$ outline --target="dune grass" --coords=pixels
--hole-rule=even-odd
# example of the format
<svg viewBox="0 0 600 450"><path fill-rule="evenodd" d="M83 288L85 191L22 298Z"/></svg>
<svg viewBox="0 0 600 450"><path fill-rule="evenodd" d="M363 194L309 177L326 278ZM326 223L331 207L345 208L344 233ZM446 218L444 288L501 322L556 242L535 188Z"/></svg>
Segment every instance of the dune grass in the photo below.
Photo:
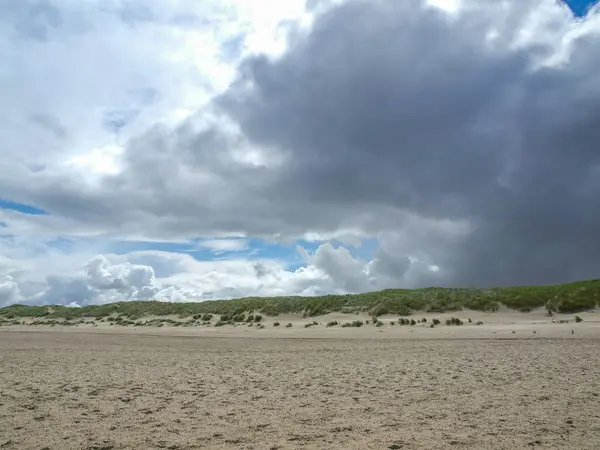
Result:
<svg viewBox="0 0 600 450"><path fill-rule="evenodd" d="M13 305L0 309L0 318L9 319L23 317L54 319L58 318L67 319L86 317L102 318L112 316L119 316L134 320L143 317L176 315L180 317L208 317L212 314L241 319L243 314L252 313L257 323L258 312L268 316L290 313L312 317L332 312L349 313L366 312L375 317L390 314L404 316L420 311L437 312L459 311L465 309L494 312L502 306L525 312L542 306L552 312L573 313L596 307L600 302L600 279L552 286L527 286L487 289L426 288L413 290L393 289L361 294L331 295L316 297L258 297L190 303L177 303L154 301L133 301L81 307Z"/></svg>

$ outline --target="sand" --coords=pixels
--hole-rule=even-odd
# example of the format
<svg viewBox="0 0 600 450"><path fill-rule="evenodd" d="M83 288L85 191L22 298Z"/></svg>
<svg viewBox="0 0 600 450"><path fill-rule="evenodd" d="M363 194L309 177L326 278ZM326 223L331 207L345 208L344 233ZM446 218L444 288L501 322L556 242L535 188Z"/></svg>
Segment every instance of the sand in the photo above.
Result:
<svg viewBox="0 0 600 450"><path fill-rule="evenodd" d="M199 449L203 448L226 449L516 449L525 448L600 449L600 312L581 314L583 323L555 324L540 312L526 314L505 312L494 315L459 313L455 315L488 321L481 326L466 324L462 327L365 327L358 329L301 328L304 318L277 318L283 324L293 319L296 327L275 329L269 321L263 330L248 327L199 329L98 326L62 327L0 327L0 449Z"/></svg>

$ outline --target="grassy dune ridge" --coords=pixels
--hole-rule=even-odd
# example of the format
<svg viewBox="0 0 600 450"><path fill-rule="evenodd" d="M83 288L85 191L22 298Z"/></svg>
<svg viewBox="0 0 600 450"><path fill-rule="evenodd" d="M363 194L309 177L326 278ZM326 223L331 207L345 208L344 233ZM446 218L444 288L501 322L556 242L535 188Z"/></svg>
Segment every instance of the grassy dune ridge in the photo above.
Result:
<svg viewBox="0 0 600 450"><path fill-rule="evenodd" d="M176 315L183 317L205 314L236 315L248 312L259 312L268 316L276 316L280 314L302 314L309 317L335 312L351 313L366 312L375 317L388 314L409 315L415 312L445 312L466 309L494 312L502 306L525 312L542 306L553 312L572 313L594 308L600 304L600 279L550 286L527 286L486 289L427 288L414 290L392 289L361 294L331 295L316 297L259 297L188 303L179 303L152 301L133 301L81 307L13 305L0 309L0 318L7 319L24 317L49 319L120 316L133 320L142 317Z"/></svg>

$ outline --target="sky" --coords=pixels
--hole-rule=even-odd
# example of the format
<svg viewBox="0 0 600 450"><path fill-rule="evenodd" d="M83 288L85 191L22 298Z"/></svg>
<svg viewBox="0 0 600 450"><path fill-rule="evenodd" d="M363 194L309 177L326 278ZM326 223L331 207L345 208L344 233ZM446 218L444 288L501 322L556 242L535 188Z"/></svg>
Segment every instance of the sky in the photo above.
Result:
<svg viewBox="0 0 600 450"><path fill-rule="evenodd" d="M316 295L431 286L481 287L561 283L600 276L600 52L600 10L583 1L527 0L484 2L477 0L255 0L249 3L232 0L111 0L79 2L68 0L0 0L0 203L0 306L17 303L83 305L129 300L199 301L249 296Z"/></svg>

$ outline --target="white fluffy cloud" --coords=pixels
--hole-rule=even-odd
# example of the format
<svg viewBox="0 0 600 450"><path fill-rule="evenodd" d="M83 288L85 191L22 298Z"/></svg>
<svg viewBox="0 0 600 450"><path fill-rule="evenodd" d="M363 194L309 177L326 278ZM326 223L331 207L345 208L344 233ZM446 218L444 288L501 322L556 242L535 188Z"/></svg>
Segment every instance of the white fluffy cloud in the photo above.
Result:
<svg viewBox="0 0 600 450"><path fill-rule="evenodd" d="M18 284L11 275L6 275L0 278L0 306L3 306L15 303L21 300L21 295Z"/></svg>
<svg viewBox="0 0 600 450"><path fill-rule="evenodd" d="M354 256L344 247L324 243L313 254L301 246L297 249L306 264L296 269L291 269L284 261L273 259L233 259L200 261L185 253L154 251L138 251L120 255L106 254L95 256L76 267L72 256L57 253L31 258L27 270L16 270L19 260L6 260L4 270L14 273L0 278L0 304L5 305L13 303L83 305L129 300L199 301L250 296L323 295L329 293L361 292L391 287L400 282L406 286L418 285L407 274L412 270L419 277L436 275L429 266L387 255L388 260L382 260L381 250L372 261L366 261ZM29 287L30 295L22 296L19 283ZM46 265L49 258L53 263L52 268Z"/></svg>
<svg viewBox="0 0 600 450"><path fill-rule="evenodd" d="M0 208L0 303L24 302L78 304L153 297L177 301L256 295L311 294L432 285L486 285L550 283L597 276L600 271L600 248L596 237L600 216L593 206L600 194L597 121L600 108L600 9L577 21L563 3L552 0L514 0L499 2L432 0L401 2L392 0L178 1L170 2L116 0L89 2L23 0L0 5L0 60L9 62L0 69L0 199L34 206L48 213L33 215ZM294 255L263 254L251 244L258 239L282 245L301 239L320 242L311 252L299 244L300 268ZM193 259L197 252L207 252L209 261ZM374 248L361 250L361 244L375 240ZM125 250L135 244L146 250Z"/></svg>

